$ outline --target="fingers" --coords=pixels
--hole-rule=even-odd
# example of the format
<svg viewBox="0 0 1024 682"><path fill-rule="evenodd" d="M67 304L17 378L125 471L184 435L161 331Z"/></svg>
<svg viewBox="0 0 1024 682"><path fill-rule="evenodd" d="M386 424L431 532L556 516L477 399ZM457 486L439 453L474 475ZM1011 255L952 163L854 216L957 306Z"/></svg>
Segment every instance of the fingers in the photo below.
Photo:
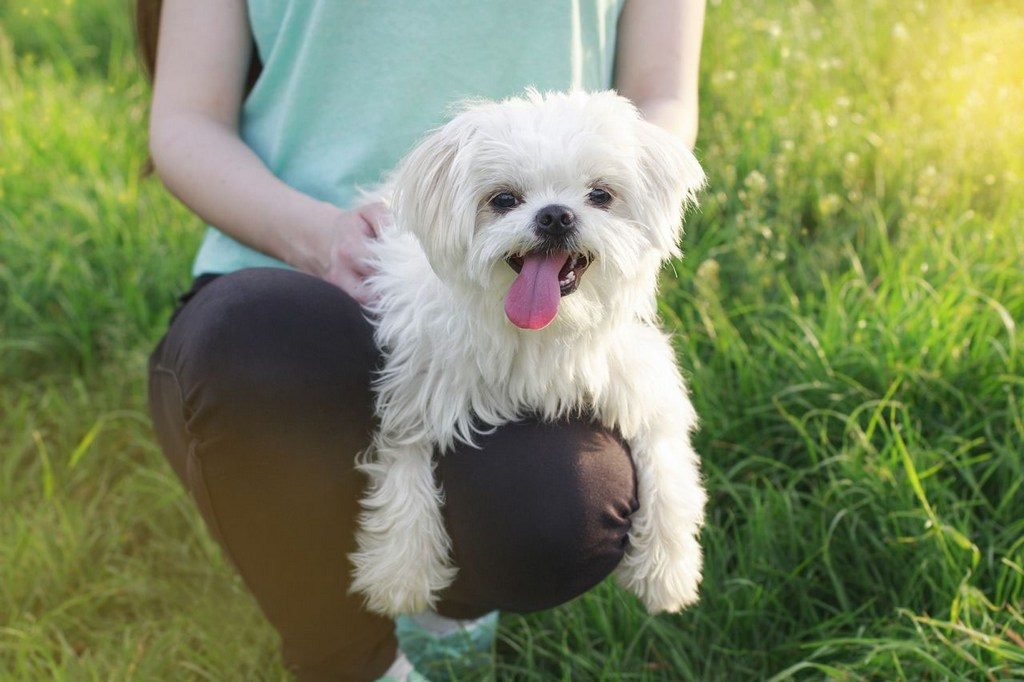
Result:
<svg viewBox="0 0 1024 682"><path fill-rule="evenodd" d="M381 202L377 202L359 208L359 214L368 225L373 236L379 236L382 226L390 221L390 212L386 205Z"/></svg>
<svg viewBox="0 0 1024 682"><path fill-rule="evenodd" d="M349 248L343 257L345 258L351 270L356 273L364 277L371 274L375 271L370 263L370 252L367 239L371 238L368 234L366 238L349 241Z"/></svg>
<svg viewBox="0 0 1024 682"><path fill-rule="evenodd" d="M359 276L351 271L344 270L340 270L325 279L342 290L364 307L370 303L373 299L372 293L366 285L363 277Z"/></svg>
<svg viewBox="0 0 1024 682"><path fill-rule="evenodd" d="M383 220L383 212L377 208L364 214L363 208L358 210L347 213L345 221L342 225L338 239L334 246L334 252L331 257L335 267L353 272L364 277L372 273L373 269L368 263L371 255L370 248L370 242L376 238L377 223L373 222Z"/></svg>
<svg viewBox="0 0 1024 682"><path fill-rule="evenodd" d="M342 289L363 306L371 302L371 291L366 287L365 279L374 273L371 257L370 245L390 219L390 213L384 204L378 202L355 210L342 212L337 223L337 237L331 249L330 265L323 278Z"/></svg>
<svg viewBox="0 0 1024 682"><path fill-rule="evenodd" d="M359 209L358 214L363 220L367 228L365 234L371 238L375 238L379 236L382 230L391 220L391 212L383 202L375 202ZM353 248L350 252L353 270L363 275L367 276L373 273L373 267L369 262L370 252L366 240L359 243L357 248Z"/></svg>

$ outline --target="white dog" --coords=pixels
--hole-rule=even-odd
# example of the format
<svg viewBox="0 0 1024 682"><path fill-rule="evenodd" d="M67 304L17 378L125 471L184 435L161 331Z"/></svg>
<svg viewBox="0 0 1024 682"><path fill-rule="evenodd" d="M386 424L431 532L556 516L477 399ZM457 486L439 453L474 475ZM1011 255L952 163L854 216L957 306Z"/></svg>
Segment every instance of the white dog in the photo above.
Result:
<svg viewBox="0 0 1024 682"><path fill-rule="evenodd" d="M532 413L553 420L569 415L590 414L629 442L637 473L639 510L633 515L628 550L616 573L621 585L634 592L651 612L678 610L697 600L701 566L699 543L705 496L689 434L697 422L667 336L656 327L656 281L662 261L680 254L681 209L704 183L704 174L692 154L674 137L642 119L629 101L612 92L541 95L531 90L522 98L474 104L425 139L400 164L389 187L394 224L385 227L373 247L375 274L367 283L377 297L371 311L386 362L375 386L380 429L360 466L370 479L359 532L352 589L364 593L369 609L388 615L418 612L431 605L456 574L441 514L443 495L434 481L432 458L458 441L470 443L481 422L494 427Z"/></svg>

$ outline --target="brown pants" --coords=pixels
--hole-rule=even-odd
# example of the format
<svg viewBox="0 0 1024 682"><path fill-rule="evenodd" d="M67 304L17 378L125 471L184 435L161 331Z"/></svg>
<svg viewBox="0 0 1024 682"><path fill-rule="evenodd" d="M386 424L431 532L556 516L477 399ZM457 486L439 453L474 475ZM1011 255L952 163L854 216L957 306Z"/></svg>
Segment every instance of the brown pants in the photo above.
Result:
<svg viewBox="0 0 1024 682"><path fill-rule="evenodd" d="M158 439L170 463L195 500L206 523L281 636L285 662L302 679L373 679L389 667L396 649L392 621L364 611L359 595L348 595L355 527L364 480L353 467L353 456L367 446L374 426L370 381L380 357L359 306L339 289L315 278L288 270L260 268L196 280L150 360L150 407ZM603 579L619 562L627 545L631 513L637 509L634 472L627 448L609 431L583 420L552 424L528 420L504 426L480 440L481 450L461 447L438 458L437 475L446 497L444 517L459 574L444 595L438 611L450 617L474 617L495 609L521 612L549 608L580 595Z"/></svg>

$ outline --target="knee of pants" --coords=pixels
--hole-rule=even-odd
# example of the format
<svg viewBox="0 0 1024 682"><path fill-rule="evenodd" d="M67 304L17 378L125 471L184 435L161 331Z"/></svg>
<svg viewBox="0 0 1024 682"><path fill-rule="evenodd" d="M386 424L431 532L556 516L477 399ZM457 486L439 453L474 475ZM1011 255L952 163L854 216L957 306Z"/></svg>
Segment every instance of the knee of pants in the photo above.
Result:
<svg viewBox="0 0 1024 682"><path fill-rule="evenodd" d="M204 287L183 309L167 334L159 363L176 375L190 432L198 436L255 428L265 423L289 422L294 429L303 429L304 421L332 413L341 422L369 423L372 406L369 377L378 360L371 329L357 303L336 287L311 276L284 269L264 268L244 270L220 277Z"/></svg>
<svg viewBox="0 0 1024 682"><path fill-rule="evenodd" d="M480 449L461 447L439 459L439 475L446 498L445 515L452 541L454 559L460 570L455 582L443 598L456 603L486 604L492 608L521 612L549 608L576 597L597 584L617 566L628 545L630 516L637 508L635 473L628 448L615 436L599 426L584 422L549 424L522 422L505 426L480 439Z"/></svg>

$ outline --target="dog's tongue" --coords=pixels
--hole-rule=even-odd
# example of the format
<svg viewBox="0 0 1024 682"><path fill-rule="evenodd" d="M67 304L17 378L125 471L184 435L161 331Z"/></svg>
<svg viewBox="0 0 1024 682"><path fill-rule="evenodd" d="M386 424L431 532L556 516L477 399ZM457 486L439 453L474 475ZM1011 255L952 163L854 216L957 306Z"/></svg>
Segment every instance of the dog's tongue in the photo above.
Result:
<svg viewBox="0 0 1024 682"><path fill-rule="evenodd" d="M559 273L569 257L567 251L557 251L545 254L532 254L524 256L522 268L509 290L505 300L505 312L510 321L518 327L533 330L540 329L548 325L557 313L561 295L559 281Z"/></svg>

